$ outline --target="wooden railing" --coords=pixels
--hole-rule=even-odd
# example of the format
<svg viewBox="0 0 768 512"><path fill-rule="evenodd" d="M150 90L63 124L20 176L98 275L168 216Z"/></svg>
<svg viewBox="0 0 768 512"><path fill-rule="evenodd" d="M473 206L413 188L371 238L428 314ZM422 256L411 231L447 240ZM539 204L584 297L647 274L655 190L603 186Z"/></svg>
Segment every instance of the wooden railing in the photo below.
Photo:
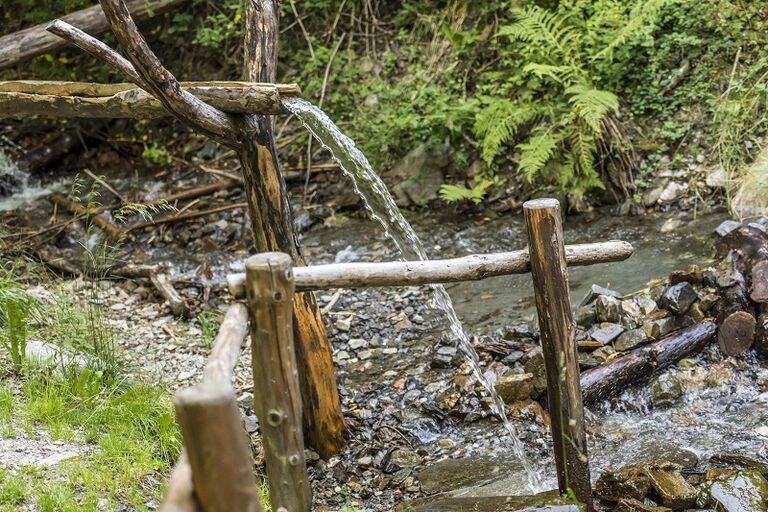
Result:
<svg viewBox="0 0 768 512"><path fill-rule="evenodd" d="M251 328L254 410L258 416L265 454L270 503L276 512L309 512L311 501L303 449L302 408L292 330L292 299L295 291L342 287L403 286L477 279L508 274L532 273L548 381L548 392L559 487L562 493L573 492L589 511L593 510L579 376L566 266L621 261L632 255L632 246L624 241L564 246L559 203L551 198L526 202L524 209L529 242L528 250L455 259L414 262L354 263L292 268L290 256L282 253L261 253L246 260L246 273L229 276L232 295L247 299L248 308L236 302L228 311L199 385L178 392L174 401L184 440L184 451L170 477L168 490L160 511L261 511L248 445L231 383L234 366L246 336L248 316Z"/></svg>

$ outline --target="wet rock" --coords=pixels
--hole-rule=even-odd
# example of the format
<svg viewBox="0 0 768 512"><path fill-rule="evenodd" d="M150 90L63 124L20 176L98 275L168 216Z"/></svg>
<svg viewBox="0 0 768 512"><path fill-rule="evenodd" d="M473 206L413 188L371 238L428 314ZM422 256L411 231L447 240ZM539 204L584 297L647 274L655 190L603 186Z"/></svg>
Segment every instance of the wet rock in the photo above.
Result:
<svg viewBox="0 0 768 512"><path fill-rule="evenodd" d="M574 315L574 317L576 324L582 327L588 328L596 322L596 317L595 310L593 306L582 306L577 309Z"/></svg>
<svg viewBox="0 0 768 512"><path fill-rule="evenodd" d="M450 491L464 487L477 486L490 483L499 480L504 476L505 462L481 457L466 457L468 458L450 459L442 460L420 471L418 475L423 491L430 494Z"/></svg>
<svg viewBox="0 0 768 512"><path fill-rule="evenodd" d="M603 296L615 298L619 299L622 295L618 292L593 284L590 289L582 300L579 306L585 306L590 304L596 300L599 296Z"/></svg>
<svg viewBox="0 0 768 512"><path fill-rule="evenodd" d="M673 405L677 399L681 397L683 393L683 389L680 381L675 375L667 373L657 378L652 385L650 390L651 396L651 400L654 406L659 408Z"/></svg>
<svg viewBox="0 0 768 512"><path fill-rule="evenodd" d="M426 144L421 144L412 150L384 176L397 200L398 206L408 206L413 205L422 206L432 200L437 199L439 190L444 181L444 172L452 162L449 150L444 146L430 149Z"/></svg>
<svg viewBox="0 0 768 512"><path fill-rule="evenodd" d="M750 292L750 298L757 303L768 303L768 261L762 261L754 265L752 272L752 284Z"/></svg>
<svg viewBox="0 0 768 512"><path fill-rule="evenodd" d="M721 223L715 230L716 234L720 236L720 237L724 237L742 225L738 222L733 220L726 220Z"/></svg>
<svg viewBox="0 0 768 512"><path fill-rule="evenodd" d="M752 512L765 510L768 502L768 481L758 472L754 470L745 470L712 484L710 488L710 496L712 504L717 510L724 512Z"/></svg>
<svg viewBox="0 0 768 512"><path fill-rule="evenodd" d="M599 322L605 322L618 323L621 318L621 302L616 298L603 295L599 295L595 301L595 308L596 320Z"/></svg>
<svg viewBox="0 0 768 512"><path fill-rule="evenodd" d="M696 491L685 479L682 475L680 466L673 464L664 464L646 468L646 473L650 481L651 485L660 497L663 505L670 508L677 510L691 507L695 505L697 495Z"/></svg>
<svg viewBox="0 0 768 512"><path fill-rule="evenodd" d="M624 499L620 500L612 511L613 512L671 512L672 509L665 507L661 507L653 505L649 505L643 502L631 498L629 499Z"/></svg>
<svg viewBox="0 0 768 512"><path fill-rule="evenodd" d="M483 494L483 487L455 491L446 495L423 498L402 504L396 511L401 512L465 512L469 511L486 512L579 512L581 507L573 503L569 498L557 496L556 492L548 492L533 496L509 496L502 493L490 495L487 491Z"/></svg>
<svg viewBox="0 0 768 512"><path fill-rule="evenodd" d="M672 272L669 277L670 283L673 285L685 282L693 284L697 284L702 282L703 276L701 269L698 265L693 264L686 267L685 269Z"/></svg>
<svg viewBox="0 0 768 512"><path fill-rule="evenodd" d="M621 311L622 323L626 325L632 325L631 329L638 325L640 318L643 314L639 305L632 300L621 301Z"/></svg>
<svg viewBox="0 0 768 512"><path fill-rule="evenodd" d="M344 332L348 332L351 328L351 318L341 318L337 319L334 325L340 331Z"/></svg>
<svg viewBox="0 0 768 512"><path fill-rule="evenodd" d="M639 307L642 314L647 316L654 312L658 310L658 306L657 302L647 295L640 295L635 299Z"/></svg>
<svg viewBox="0 0 768 512"><path fill-rule="evenodd" d="M721 454L716 454L710 458L710 464L723 465L729 467L733 467L741 469L750 469L758 471L764 478L768 478L768 462L760 460L738 453L723 453Z"/></svg>
<svg viewBox="0 0 768 512"><path fill-rule="evenodd" d="M607 323L601 324L600 328L593 331L590 336L594 340L604 344L610 343L617 339L625 330L623 326L616 324Z"/></svg>
<svg viewBox="0 0 768 512"><path fill-rule="evenodd" d="M616 352L614 348L610 346L605 346L592 352L590 355L592 359L599 363L605 362L610 356Z"/></svg>
<svg viewBox="0 0 768 512"><path fill-rule="evenodd" d="M457 355L457 348L453 346L442 346L437 349L429 365L433 368L448 368L454 365L454 361Z"/></svg>
<svg viewBox="0 0 768 512"><path fill-rule="evenodd" d="M617 502L623 499L630 499L643 500L650 489L650 481L642 466L628 466L615 470L609 470L602 473L595 484L595 493L600 499L611 502Z"/></svg>
<svg viewBox="0 0 768 512"><path fill-rule="evenodd" d="M691 284L686 280L670 287L664 292L661 298L661 306L677 315L681 315L698 299L698 295Z"/></svg>
<svg viewBox="0 0 768 512"><path fill-rule="evenodd" d="M768 357L768 313L764 313L758 317L756 324L756 332L754 348L757 354L763 358Z"/></svg>
<svg viewBox="0 0 768 512"><path fill-rule="evenodd" d="M413 468L419 465L422 459L419 455L411 450L398 448L394 450L390 455L387 465L387 472L392 472L404 468Z"/></svg>
<svg viewBox="0 0 768 512"><path fill-rule="evenodd" d="M523 358L525 372L533 375L533 383L534 393L537 395L545 391L547 387L547 383L545 366L543 352L540 347L536 347L526 352Z"/></svg>
<svg viewBox="0 0 768 512"><path fill-rule="evenodd" d="M617 339L614 345L615 349L620 352L631 350L648 342L649 340L647 335L644 330L640 328L636 328L623 332Z"/></svg>
<svg viewBox="0 0 768 512"><path fill-rule="evenodd" d="M676 326L675 319L670 317L662 318L651 320L647 320L643 322L642 328L648 337L654 339L658 339L666 335L675 330Z"/></svg>
<svg viewBox="0 0 768 512"><path fill-rule="evenodd" d="M670 233L676 231L684 225L683 221L681 219L669 218L664 222L659 231L663 234Z"/></svg>
<svg viewBox="0 0 768 512"><path fill-rule="evenodd" d="M527 373L509 373L495 380L494 386L497 393L507 404L518 401L527 399L534 395L534 378L533 374Z"/></svg>
<svg viewBox="0 0 768 512"><path fill-rule="evenodd" d="M672 203L681 197L688 189L687 183L669 182L665 187L661 193L658 199L659 203L665 203L667 204Z"/></svg>

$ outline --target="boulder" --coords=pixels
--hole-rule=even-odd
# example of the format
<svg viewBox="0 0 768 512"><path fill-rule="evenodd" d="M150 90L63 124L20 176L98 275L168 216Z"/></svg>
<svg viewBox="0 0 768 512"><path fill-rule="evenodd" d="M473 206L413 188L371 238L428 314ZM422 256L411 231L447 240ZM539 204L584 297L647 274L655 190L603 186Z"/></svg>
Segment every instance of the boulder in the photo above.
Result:
<svg viewBox="0 0 768 512"><path fill-rule="evenodd" d="M678 398L682 396L683 390L680 380L674 374L664 374L656 379L652 385L650 390L652 404L656 407L664 407L673 405Z"/></svg>
<svg viewBox="0 0 768 512"><path fill-rule="evenodd" d="M631 350L639 346L649 342L648 336L642 328L636 328L623 332L617 339L614 344L615 349L620 352Z"/></svg>
<svg viewBox="0 0 768 512"><path fill-rule="evenodd" d="M744 470L714 483L710 488L710 498L712 506L718 511L727 512L747 512L764 511L768 502L768 482L757 470Z"/></svg>
<svg viewBox="0 0 768 512"><path fill-rule="evenodd" d="M425 144L421 144L409 152L398 164L385 174L384 178L395 197L398 205L403 206L422 206L437 198L439 190L444 181L444 171L451 165L451 158L447 147L428 148Z"/></svg>
<svg viewBox="0 0 768 512"><path fill-rule="evenodd" d="M661 299L661 306L666 309L677 315L683 314L699 297L690 282L684 281L667 288L664 292Z"/></svg>
<svg viewBox="0 0 768 512"><path fill-rule="evenodd" d="M608 502L616 502L626 499L633 499L642 501L650 489L650 481L643 467L636 465L623 467L617 470L608 470L602 473L596 482L594 490L597 497Z"/></svg>
<svg viewBox="0 0 768 512"><path fill-rule="evenodd" d="M663 505L676 510L693 507L696 501L697 492L685 479L682 475L680 466L673 464L659 464L661 465L651 466L646 468L646 473L650 481L651 485L660 497Z"/></svg>
<svg viewBox="0 0 768 512"><path fill-rule="evenodd" d="M579 306L585 306L591 303L596 300L600 296L604 296L616 298L621 298L621 294L613 290L599 286L600 285L593 284L590 289L582 300Z"/></svg>
<svg viewBox="0 0 768 512"><path fill-rule="evenodd" d="M618 323L621 318L621 301L616 298L604 295L599 295L595 301L595 306L596 320L599 322L605 322Z"/></svg>

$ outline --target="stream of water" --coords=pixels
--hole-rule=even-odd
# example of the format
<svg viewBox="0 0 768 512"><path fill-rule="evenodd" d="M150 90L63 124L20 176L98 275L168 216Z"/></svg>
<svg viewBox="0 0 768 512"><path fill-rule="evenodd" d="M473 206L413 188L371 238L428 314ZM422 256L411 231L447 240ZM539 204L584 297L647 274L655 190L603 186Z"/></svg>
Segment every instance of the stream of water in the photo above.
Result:
<svg viewBox="0 0 768 512"><path fill-rule="evenodd" d="M393 242L404 260L427 260L428 256L421 241L410 224L401 213L389 191L364 155L350 138L343 134L339 129L321 109L300 98L294 98L283 102L284 107L297 117L310 132L331 154L346 176L351 179L354 189L361 198L368 212L384 229L386 237ZM514 426L509 422L504 411L504 404L482 371L478 356L457 315L448 292L442 285L432 285L434 306L445 314L452 334L457 341L459 348L467 360L477 381L485 388L492 400L492 412L502 420L508 433L514 455L518 458L526 473L530 491L537 492L543 490L541 477L528 458Z"/></svg>

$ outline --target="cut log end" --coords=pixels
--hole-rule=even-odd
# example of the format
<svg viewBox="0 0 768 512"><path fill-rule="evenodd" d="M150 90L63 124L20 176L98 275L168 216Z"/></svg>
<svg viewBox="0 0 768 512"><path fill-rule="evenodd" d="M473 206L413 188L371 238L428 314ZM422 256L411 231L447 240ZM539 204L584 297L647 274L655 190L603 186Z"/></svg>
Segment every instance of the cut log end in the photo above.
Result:
<svg viewBox="0 0 768 512"><path fill-rule="evenodd" d="M729 356L737 355L746 352L753 344L755 339L756 329L756 319L752 314L742 311L738 311L728 316L722 323L719 328L718 335L718 342L720 349L724 355Z"/></svg>

